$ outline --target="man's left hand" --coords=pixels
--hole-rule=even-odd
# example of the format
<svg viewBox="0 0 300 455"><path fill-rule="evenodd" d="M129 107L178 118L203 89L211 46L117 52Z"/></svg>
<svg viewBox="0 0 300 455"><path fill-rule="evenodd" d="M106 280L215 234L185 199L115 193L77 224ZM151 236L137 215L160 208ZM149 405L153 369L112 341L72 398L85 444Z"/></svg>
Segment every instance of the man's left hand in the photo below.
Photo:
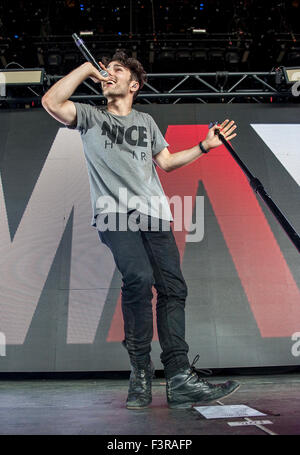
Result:
<svg viewBox="0 0 300 455"><path fill-rule="evenodd" d="M222 134L227 141L228 141L234 138L237 134L232 132L237 128L234 121L230 121L227 119L220 125L216 125L211 128L208 133L205 139L202 143L205 149L208 150L219 146L223 144L216 134L215 133L215 129L219 129L221 134Z"/></svg>

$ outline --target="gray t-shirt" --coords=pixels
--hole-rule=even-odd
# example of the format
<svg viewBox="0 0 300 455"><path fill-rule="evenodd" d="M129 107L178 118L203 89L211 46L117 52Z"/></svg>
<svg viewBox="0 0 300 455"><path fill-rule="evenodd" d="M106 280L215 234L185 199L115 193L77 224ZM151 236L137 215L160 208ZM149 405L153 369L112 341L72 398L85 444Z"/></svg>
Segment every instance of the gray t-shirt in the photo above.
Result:
<svg viewBox="0 0 300 455"><path fill-rule="evenodd" d="M169 205L157 173L153 157L169 145L164 138L153 118L149 114L132 109L128 116L121 116L110 113L106 108L97 107L82 103L74 102L77 113L77 123L73 126L66 126L72 129L78 129L81 135L89 178L92 207L93 211L92 226L96 226L97 215L114 212L125 213L131 210L135 209L144 214L163 219L173 221Z"/></svg>

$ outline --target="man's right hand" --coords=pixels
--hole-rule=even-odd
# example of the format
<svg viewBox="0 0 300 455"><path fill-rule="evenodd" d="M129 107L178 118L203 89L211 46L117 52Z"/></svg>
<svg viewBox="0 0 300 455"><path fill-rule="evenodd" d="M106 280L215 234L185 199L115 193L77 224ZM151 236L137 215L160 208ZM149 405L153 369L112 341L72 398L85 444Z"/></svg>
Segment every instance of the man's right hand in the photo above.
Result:
<svg viewBox="0 0 300 455"><path fill-rule="evenodd" d="M107 77L102 76L100 72L91 64L92 65L90 78L96 83L97 83L108 80L109 76ZM101 68L108 73L108 71L102 62L98 61L100 62L98 62Z"/></svg>

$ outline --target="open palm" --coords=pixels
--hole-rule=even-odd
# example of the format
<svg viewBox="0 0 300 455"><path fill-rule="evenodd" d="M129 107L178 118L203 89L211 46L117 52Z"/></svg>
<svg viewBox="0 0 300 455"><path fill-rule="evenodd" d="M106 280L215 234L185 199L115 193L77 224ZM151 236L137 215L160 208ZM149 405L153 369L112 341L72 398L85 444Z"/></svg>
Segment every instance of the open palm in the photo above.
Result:
<svg viewBox="0 0 300 455"><path fill-rule="evenodd" d="M215 133L215 129L219 129L221 134L222 134L227 141L233 139L237 134L232 132L237 128L234 121L230 121L227 119L220 125L216 125L210 129L206 137L205 142L206 147L210 149L213 148L217 147L223 143L221 141Z"/></svg>

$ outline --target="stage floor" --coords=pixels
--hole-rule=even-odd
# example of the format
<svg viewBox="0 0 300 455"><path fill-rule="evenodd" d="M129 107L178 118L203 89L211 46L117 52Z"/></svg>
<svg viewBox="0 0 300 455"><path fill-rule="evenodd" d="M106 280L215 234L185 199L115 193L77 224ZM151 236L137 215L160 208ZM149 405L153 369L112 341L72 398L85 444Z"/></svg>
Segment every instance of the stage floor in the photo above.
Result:
<svg viewBox="0 0 300 455"><path fill-rule="evenodd" d="M244 418L227 418L207 420L194 410L169 410L166 403L164 378L155 378L153 385L153 403L147 410L134 411L125 409L125 402L127 394L128 379L75 379L59 380L55 379L37 380L0 380L0 435L186 435L268 435L265 431L255 426L229 426L228 421L246 422ZM221 401L226 405L241 404L247 405L266 414L264 417L253 417L252 420L269 420L273 423L264 426L278 435L300 435L300 373L286 374L210 377L209 381L217 383L227 379L239 380L241 387L237 392ZM219 406L216 402L209 404Z"/></svg>

